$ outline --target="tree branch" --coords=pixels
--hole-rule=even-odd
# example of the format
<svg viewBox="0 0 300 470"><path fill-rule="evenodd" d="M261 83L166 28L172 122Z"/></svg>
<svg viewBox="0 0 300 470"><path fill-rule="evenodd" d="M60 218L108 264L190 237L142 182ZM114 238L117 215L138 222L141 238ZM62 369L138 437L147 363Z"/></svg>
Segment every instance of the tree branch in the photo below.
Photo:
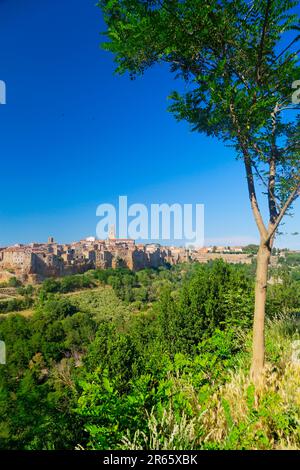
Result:
<svg viewBox="0 0 300 470"><path fill-rule="evenodd" d="M268 25L270 8L271 6L272 0L268 0L267 3L265 15L263 25L261 39L259 47L258 57L256 71L257 82L260 83L261 77L261 68L263 56L264 44Z"/></svg>
<svg viewBox="0 0 300 470"><path fill-rule="evenodd" d="M300 182L299 182L288 198L281 210L276 220L276 221L272 227L268 232L267 238L266 238L265 242L267 245L271 239L274 235L280 224L284 216L291 205L297 198L299 196L300 186Z"/></svg>
<svg viewBox="0 0 300 470"><path fill-rule="evenodd" d="M275 201L275 195L276 173L276 169L278 150L276 144L277 119L277 115L280 109L277 102L276 105L271 115L272 123L271 148L271 155L269 161L269 166L268 189L268 200L270 220L270 224L273 225L275 222L278 215L276 206Z"/></svg>
<svg viewBox="0 0 300 470"><path fill-rule="evenodd" d="M259 231L262 238L267 238L268 233L263 220L261 214L257 198L254 179L252 168L252 164L250 155L247 147L244 142L238 120L235 111L233 103L230 103L230 112L233 124L237 131L239 142L243 152L244 158L244 162L248 187L248 192L251 206L254 217Z"/></svg>

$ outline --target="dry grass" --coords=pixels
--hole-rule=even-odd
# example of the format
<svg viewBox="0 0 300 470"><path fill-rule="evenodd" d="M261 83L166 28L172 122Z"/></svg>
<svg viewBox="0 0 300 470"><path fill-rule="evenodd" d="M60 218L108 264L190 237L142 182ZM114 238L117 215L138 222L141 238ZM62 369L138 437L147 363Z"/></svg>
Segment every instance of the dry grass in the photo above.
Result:
<svg viewBox="0 0 300 470"><path fill-rule="evenodd" d="M34 311L33 309L25 309L27 310L14 311L2 314L0 314L0 317L6 317L6 318L11 315L20 315L26 318L31 317L33 315Z"/></svg>
<svg viewBox="0 0 300 470"><path fill-rule="evenodd" d="M175 414L171 407L164 411L160 420L152 412L148 420L148 430L147 435L137 430L132 439L128 433L122 440L121 449L160 449L164 450L183 449L246 449L253 450L262 449L266 450L273 449L300 449L300 364L292 359L292 353L294 341L299 339L299 327L297 323L289 318L281 316L267 323L267 353L268 361L265 368L265 377L264 384L260 390L256 390L250 380L247 370L248 363L246 358L244 365L237 361L237 370L232 370L228 380L216 390L205 404L199 402L195 404L196 391L189 385L187 394L187 384L178 377L174 378L174 387L189 397L192 406L194 410L194 418L189 418L183 414L179 420L175 418Z"/></svg>
<svg viewBox="0 0 300 470"><path fill-rule="evenodd" d="M175 415L171 407L167 410L164 410L160 420L157 419L153 412L148 416L148 431L147 435L139 430L137 430L131 439L129 432L123 437L120 448L128 450L141 450L145 449L158 450L186 450L195 448L195 446L197 439L197 431L200 421L200 416L197 418L189 419L184 413L181 417L180 420L176 419Z"/></svg>
<svg viewBox="0 0 300 470"><path fill-rule="evenodd" d="M300 449L300 365L287 364L284 371L276 370L269 364L266 368L264 388L258 392L255 391L248 375L242 372L233 375L231 380L217 391L211 399L211 403L203 417L202 424L206 434L204 442L215 443L224 448L251 449Z"/></svg>

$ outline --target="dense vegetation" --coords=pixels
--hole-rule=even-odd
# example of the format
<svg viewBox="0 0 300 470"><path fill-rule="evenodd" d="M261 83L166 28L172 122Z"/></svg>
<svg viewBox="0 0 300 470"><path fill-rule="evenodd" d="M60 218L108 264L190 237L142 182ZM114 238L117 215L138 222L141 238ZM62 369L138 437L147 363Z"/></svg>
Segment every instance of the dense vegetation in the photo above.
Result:
<svg viewBox="0 0 300 470"><path fill-rule="evenodd" d="M7 350L7 364L0 367L0 449L141 449L185 449L300 448L300 427L299 374L295 373L298 365L290 361L293 341L299 339L298 314L300 310L300 282L293 274L294 267L286 265L279 270L273 270L268 300L267 358L268 362L266 388L256 393L248 378L251 337L251 321L253 310L253 267L227 264L219 261L206 265L179 265L170 269L146 270L135 273L124 269L91 271L83 275L47 280L39 288L19 287L18 294L33 303L31 316L7 313L0 318L0 339L5 341Z"/></svg>

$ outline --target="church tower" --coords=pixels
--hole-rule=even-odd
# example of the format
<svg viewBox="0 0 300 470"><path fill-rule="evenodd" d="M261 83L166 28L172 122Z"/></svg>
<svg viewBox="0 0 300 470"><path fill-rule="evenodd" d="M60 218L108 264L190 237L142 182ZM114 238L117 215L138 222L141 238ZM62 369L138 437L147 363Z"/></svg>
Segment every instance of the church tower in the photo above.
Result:
<svg viewBox="0 0 300 470"><path fill-rule="evenodd" d="M108 239L111 240L115 240L116 238L115 226L113 225L111 226L110 226L109 230Z"/></svg>

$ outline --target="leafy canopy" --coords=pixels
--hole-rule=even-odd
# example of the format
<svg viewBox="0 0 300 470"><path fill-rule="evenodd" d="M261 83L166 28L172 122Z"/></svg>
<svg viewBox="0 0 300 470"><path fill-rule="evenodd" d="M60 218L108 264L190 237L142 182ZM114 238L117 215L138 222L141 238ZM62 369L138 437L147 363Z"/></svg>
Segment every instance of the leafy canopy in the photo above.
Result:
<svg viewBox="0 0 300 470"><path fill-rule="evenodd" d="M287 210L299 195L300 147L299 141L300 119L296 113L297 105L292 103L292 85L300 76L298 55L300 33L299 18L293 11L299 2L292 0L151 0L102 0L98 4L103 10L107 28L106 34L109 39L103 46L114 54L119 74L127 71L134 77L141 74L153 64L163 62L169 64L171 72L189 84L187 92L175 92L171 95L173 102L170 107L177 119L189 121L193 130L213 136L235 147L238 155L243 158L247 177L250 201L261 236L267 241L271 240ZM265 225L260 212L256 191L256 178L258 178L268 196L269 210L269 226Z"/></svg>

